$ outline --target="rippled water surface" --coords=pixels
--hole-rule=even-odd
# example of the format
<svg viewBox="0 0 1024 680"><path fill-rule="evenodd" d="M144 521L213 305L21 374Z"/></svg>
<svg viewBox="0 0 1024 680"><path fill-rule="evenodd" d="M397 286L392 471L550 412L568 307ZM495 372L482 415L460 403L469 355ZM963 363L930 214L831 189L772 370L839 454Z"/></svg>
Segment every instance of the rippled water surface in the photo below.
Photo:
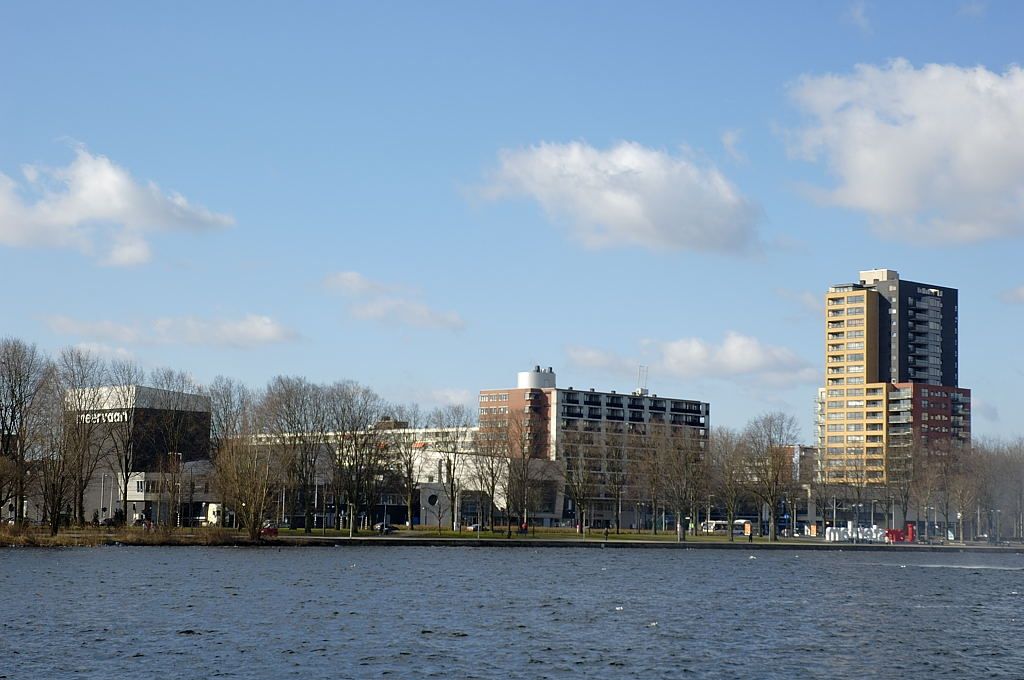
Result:
<svg viewBox="0 0 1024 680"><path fill-rule="evenodd" d="M396 677L497 678L628 677L847 678L851 677L942 678L1023 677L1024 556L1004 555L614 549L610 550L434 547L242 548L106 548L0 551L0 678L351 678Z"/></svg>

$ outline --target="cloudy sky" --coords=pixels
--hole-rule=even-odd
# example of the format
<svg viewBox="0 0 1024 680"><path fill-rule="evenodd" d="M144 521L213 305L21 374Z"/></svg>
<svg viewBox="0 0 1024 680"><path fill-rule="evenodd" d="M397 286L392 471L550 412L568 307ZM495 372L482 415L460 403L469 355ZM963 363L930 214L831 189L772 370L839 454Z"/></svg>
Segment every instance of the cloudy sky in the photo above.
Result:
<svg viewBox="0 0 1024 680"><path fill-rule="evenodd" d="M793 412L811 442L815 389L823 381L821 298L829 284L853 280L861 269L888 267L906 278L960 288L960 383L975 390L975 433L1010 437L1024 434L1016 386L1024 379L1024 192L1024 81L1020 2L797 3L782 10L769 3L521 3L151 4L7 3L0 7L0 248L2 332L54 349L68 344L190 371L202 382L224 373L258 385L276 374L300 374L316 380L356 379L397 401L474 403L477 390L512 385L517 371L539 364L555 366L560 385L631 390L640 364L649 367L648 387L661 395L709 400L714 423L737 426L768 409Z"/></svg>

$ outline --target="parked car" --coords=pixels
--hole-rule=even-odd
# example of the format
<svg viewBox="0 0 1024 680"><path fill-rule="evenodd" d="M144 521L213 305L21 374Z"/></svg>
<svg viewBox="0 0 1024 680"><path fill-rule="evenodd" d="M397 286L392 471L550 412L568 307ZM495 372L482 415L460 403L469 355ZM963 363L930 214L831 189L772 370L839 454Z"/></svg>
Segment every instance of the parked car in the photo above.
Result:
<svg viewBox="0 0 1024 680"><path fill-rule="evenodd" d="M468 527L470 531L475 532L481 532L490 531L490 527L475 523Z"/></svg>
<svg viewBox="0 0 1024 680"><path fill-rule="evenodd" d="M279 532L277 524L273 522L269 521L265 521L261 529L260 534L261 537L277 537Z"/></svg>
<svg viewBox="0 0 1024 680"><path fill-rule="evenodd" d="M396 530L395 526L381 522L373 525L373 530L378 533L383 534L389 534Z"/></svg>

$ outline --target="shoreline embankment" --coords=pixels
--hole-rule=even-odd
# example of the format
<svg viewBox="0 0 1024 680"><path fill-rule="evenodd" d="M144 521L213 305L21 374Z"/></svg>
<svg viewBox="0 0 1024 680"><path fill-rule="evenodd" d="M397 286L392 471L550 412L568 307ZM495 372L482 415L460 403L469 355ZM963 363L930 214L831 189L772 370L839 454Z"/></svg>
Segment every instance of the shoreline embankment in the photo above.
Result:
<svg viewBox="0 0 1024 680"><path fill-rule="evenodd" d="M459 547L521 549L572 548L583 549L698 550L867 552L1024 554L1024 545L943 544L828 543L816 540L788 540L771 542L761 539L754 542L740 541L689 540L682 542L666 540L579 538L494 537L384 536L373 535L345 536L289 535L264 538L256 542L232 532L169 533L132 531L125 533L67 532L55 536L32 534L0 534L0 548L66 548L112 546L205 547L286 547L291 548L314 547Z"/></svg>

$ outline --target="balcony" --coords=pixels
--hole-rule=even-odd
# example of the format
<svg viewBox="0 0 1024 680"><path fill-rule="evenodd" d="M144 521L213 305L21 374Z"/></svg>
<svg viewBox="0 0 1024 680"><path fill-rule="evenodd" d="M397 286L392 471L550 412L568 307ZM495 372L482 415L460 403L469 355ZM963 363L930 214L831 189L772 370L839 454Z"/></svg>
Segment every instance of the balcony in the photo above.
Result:
<svg viewBox="0 0 1024 680"><path fill-rule="evenodd" d="M664 401L660 400L653 400L649 406L649 410L653 411L657 411L664 412L666 408Z"/></svg>
<svg viewBox="0 0 1024 680"><path fill-rule="evenodd" d="M584 400L584 404L588 406L601 406L601 401L600 397L596 396L586 396Z"/></svg>

